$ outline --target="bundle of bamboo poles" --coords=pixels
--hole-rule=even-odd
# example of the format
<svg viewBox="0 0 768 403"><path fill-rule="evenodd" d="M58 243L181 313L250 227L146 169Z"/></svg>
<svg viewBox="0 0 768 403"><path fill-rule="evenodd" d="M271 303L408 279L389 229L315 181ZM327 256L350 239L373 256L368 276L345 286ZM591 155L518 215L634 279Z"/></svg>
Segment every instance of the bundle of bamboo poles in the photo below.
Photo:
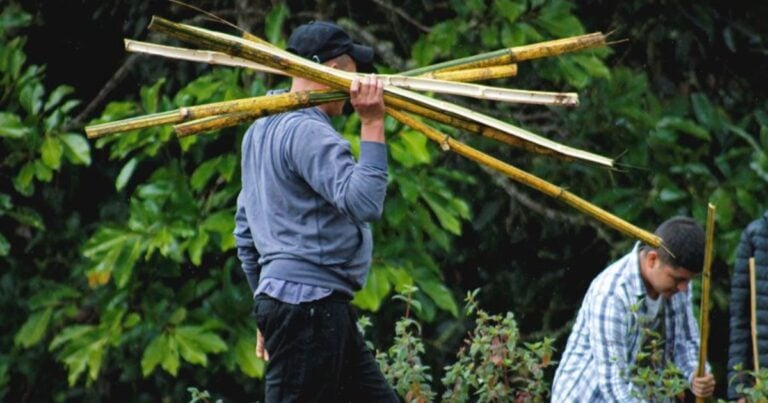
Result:
<svg viewBox="0 0 768 403"><path fill-rule="evenodd" d="M468 83L516 75L518 62L599 47L606 45L606 36L601 33L584 35L494 51L404 72L400 74L379 76L385 83L384 99L388 114L402 123L419 131L443 147L496 170L515 180L563 202L621 232L655 247L663 246L660 238L612 214L557 186L472 148L438 131L420 118L452 126L460 130L481 135L527 151L568 160L577 160L608 167L614 166L612 159L558 143L503 121L458 105L419 94L414 91L465 96L488 100L546 105L574 106L578 104L578 94L514 90ZM180 59L247 68L272 73L305 78L328 86L331 90L290 93L227 101L190 107L86 127L87 137L92 138L159 125L172 124L177 135L181 137L240 124L262 116L298 109L347 98L349 85L357 74L338 70L304 59L278 48L259 38L247 33L239 37L153 17L149 28L200 48L196 50L126 40L126 50Z"/></svg>

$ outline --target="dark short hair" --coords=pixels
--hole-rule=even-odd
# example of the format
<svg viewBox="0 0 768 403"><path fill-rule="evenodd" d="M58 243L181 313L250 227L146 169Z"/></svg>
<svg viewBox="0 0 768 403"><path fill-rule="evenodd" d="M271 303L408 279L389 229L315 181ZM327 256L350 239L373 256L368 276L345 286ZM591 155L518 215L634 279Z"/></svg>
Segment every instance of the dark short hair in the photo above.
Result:
<svg viewBox="0 0 768 403"><path fill-rule="evenodd" d="M372 72L374 52L371 47L355 43L349 35L339 26L333 23L325 21L313 21L295 28L288 40L287 51L318 63L322 63L345 54L351 57L355 62L360 72Z"/></svg>
<svg viewBox="0 0 768 403"><path fill-rule="evenodd" d="M658 254L663 262L670 265L675 268L682 268L695 273L702 272L704 259L705 237L704 231L692 218L680 216L671 218L664 222L656 229L655 234L662 239L662 247L657 248L645 247L655 250Z"/></svg>

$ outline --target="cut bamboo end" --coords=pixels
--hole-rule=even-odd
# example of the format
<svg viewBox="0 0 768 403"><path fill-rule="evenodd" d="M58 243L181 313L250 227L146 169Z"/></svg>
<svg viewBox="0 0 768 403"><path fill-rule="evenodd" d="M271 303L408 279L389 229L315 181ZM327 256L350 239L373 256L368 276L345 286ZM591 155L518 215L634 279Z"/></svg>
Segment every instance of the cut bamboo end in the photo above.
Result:
<svg viewBox="0 0 768 403"><path fill-rule="evenodd" d="M426 135L429 139L438 143L445 150L450 150L497 171L516 181L561 201L592 217L606 225L634 238L638 239L652 246L657 247L661 245L661 239L657 236L634 225L551 183L457 141L407 114L394 108L388 107L386 112L402 123Z"/></svg>
<svg viewBox="0 0 768 403"><path fill-rule="evenodd" d="M565 38L498 50L468 57L448 61L421 68L411 70L401 74L410 76L423 74L433 71L448 71L493 65L506 64L545 57L549 57L571 52L606 46L606 36L598 32L573 37Z"/></svg>
<svg viewBox="0 0 768 403"><path fill-rule="evenodd" d="M224 53L212 51L188 49L184 48L161 45L133 40L125 39L124 43L126 51L147 54L180 60L235 67L241 67L272 74L285 75L282 71L264 66L264 65L240 58L234 57Z"/></svg>
<svg viewBox="0 0 768 403"><path fill-rule="evenodd" d="M588 34L567 38L533 44L510 48L510 52L513 56L513 61L516 62L554 56L569 53L606 46L606 36L600 32Z"/></svg>
<svg viewBox="0 0 768 403"><path fill-rule="evenodd" d="M148 127L174 123L183 119L182 114L180 110L164 112L143 116L135 117L117 121L88 126L84 127L88 138L93 139L116 133L125 132Z"/></svg>

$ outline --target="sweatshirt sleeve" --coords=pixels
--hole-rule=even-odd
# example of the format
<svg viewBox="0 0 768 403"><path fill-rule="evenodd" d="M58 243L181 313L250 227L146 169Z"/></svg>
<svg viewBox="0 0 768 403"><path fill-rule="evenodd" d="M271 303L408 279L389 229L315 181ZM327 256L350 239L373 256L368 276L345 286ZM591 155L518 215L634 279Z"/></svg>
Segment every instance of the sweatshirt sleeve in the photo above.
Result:
<svg viewBox="0 0 768 403"><path fill-rule="evenodd" d="M252 295L258 286L260 271L260 265L258 264L259 254L253 242L251 231L247 218L246 208L243 202L243 194L241 190L237 200L237 207L235 217L235 227L234 234L237 250L237 256L241 263L241 267L247 279Z"/></svg>
<svg viewBox="0 0 768 403"><path fill-rule="evenodd" d="M312 120L306 120L298 125L296 132L291 137L287 146L289 165L319 194L340 212L356 222L369 222L379 219L383 210L387 181L387 149L384 143L361 141L359 162L355 162L349 143L345 140L329 126Z"/></svg>

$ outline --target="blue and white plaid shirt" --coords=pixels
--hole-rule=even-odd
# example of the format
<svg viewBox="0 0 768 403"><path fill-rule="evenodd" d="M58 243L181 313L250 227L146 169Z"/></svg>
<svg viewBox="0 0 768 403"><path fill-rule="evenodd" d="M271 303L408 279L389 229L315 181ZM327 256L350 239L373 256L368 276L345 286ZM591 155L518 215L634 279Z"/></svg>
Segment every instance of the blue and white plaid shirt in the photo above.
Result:
<svg viewBox="0 0 768 403"><path fill-rule="evenodd" d="M632 251L608 267L592 282L586 295L556 372L552 390L552 402L630 402L639 400L627 375L628 369L634 362L642 341L639 321L647 307L642 302L646 295L646 289L640 274L637 243ZM690 288L684 292L678 292L664 302L665 328L665 356L667 360L672 359L690 382L696 370L698 362L699 340L698 326L691 310Z"/></svg>

